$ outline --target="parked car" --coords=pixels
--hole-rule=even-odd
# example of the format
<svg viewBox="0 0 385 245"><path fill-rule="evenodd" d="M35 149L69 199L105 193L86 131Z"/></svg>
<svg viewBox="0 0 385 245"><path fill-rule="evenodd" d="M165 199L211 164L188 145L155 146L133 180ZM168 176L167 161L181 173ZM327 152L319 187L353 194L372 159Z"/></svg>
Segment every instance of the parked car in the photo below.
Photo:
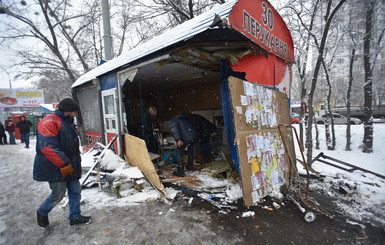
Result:
<svg viewBox="0 0 385 245"><path fill-rule="evenodd" d="M331 115L332 115L334 120L334 124L337 124L342 125L347 124L347 117L344 116L340 114L336 113L332 113ZM331 114L326 114L324 115L316 118L316 123L319 124L325 124L325 123L327 119L330 115ZM361 124L361 120L357 118L351 117L350 120L350 124L352 125L356 125ZM329 122L330 124L330 121Z"/></svg>
<svg viewBox="0 0 385 245"><path fill-rule="evenodd" d="M385 117L380 117L382 118L373 118L373 123L385 123Z"/></svg>
<svg viewBox="0 0 385 245"><path fill-rule="evenodd" d="M299 124L300 122L300 115L296 113L291 113L291 123L294 124Z"/></svg>

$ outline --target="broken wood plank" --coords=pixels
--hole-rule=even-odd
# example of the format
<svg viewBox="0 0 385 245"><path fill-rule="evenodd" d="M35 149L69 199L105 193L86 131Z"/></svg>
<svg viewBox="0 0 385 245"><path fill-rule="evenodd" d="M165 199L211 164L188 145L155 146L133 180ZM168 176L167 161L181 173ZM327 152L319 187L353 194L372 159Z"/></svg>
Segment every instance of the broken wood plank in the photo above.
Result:
<svg viewBox="0 0 385 245"><path fill-rule="evenodd" d="M201 180L192 180L190 181L185 181L181 182L181 185L189 187L197 187L201 186L202 182Z"/></svg>
<svg viewBox="0 0 385 245"><path fill-rule="evenodd" d="M162 182L165 183L173 182L184 181L198 180L200 179L195 176L187 176L185 177L176 177L169 179L162 179Z"/></svg>

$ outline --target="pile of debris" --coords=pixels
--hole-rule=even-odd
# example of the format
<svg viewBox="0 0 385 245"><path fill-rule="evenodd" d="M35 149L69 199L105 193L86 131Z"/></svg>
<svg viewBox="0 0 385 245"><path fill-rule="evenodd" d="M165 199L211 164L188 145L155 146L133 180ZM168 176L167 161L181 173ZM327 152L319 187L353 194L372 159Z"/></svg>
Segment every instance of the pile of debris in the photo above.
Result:
<svg viewBox="0 0 385 245"><path fill-rule="evenodd" d="M146 152L142 154L140 150L135 149L136 154L126 154L126 160L120 157L101 143L97 143L94 148L82 155L82 169L87 172L81 180L82 187L88 187L98 186L100 191L119 199L125 199L128 203L130 198L138 202L137 195L140 194L146 198L140 201L154 200L154 189L159 193L156 198L168 202L174 200L178 194L188 196L190 204L195 198L206 201L215 207L221 209L236 209L231 204L242 198L242 189L239 182L235 180L236 178L235 170L228 163L224 154L222 154L209 165L195 165L196 171L187 171L188 176L184 177L176 177L171 174L177 165L160 160L160 156ZM134 141L125 145L132 146L138 147L138 143L134 137L128 140Z"/></svg>

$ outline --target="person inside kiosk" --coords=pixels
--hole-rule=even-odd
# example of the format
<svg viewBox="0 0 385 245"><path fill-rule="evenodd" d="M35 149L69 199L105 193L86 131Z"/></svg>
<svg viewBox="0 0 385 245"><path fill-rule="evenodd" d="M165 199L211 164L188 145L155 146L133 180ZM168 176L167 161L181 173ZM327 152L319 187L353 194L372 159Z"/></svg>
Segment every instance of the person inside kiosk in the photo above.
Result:
<svg viewBox="0 0 385 245"><path fill-rule="evenodd" d="M186 147L188 152L188 157L186 169L189 170L194 170L193 166L194 156L194 145L199 142L201 149L201 162L206 163L210 162L211 154L211 149L209 145L210 137L212 133L216 131L216 127L204 117L196 114L182 113L170 119L168 125L171 133L177 145L175 152L177 164L177 170L173 172L173 175L181 177L185 177L185 167L183 161L183 154Z"/></svg>
<svg viewBox="0 0 385 245"><path fill-rule="evenodd" d="M159 152L158 144L154 136L154 132L153 123L157 115L157 110L154 106L150 106L146 112L143 115L140 122L138 130L140 138L141 138L145 141L147 149L150 151L148 152L157 153Z"/></svg>

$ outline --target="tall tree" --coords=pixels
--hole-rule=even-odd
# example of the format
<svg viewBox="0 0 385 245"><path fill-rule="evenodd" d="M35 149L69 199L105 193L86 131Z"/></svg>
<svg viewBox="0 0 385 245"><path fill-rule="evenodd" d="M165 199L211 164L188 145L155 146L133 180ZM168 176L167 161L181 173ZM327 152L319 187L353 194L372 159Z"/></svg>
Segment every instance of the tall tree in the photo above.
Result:
<svg viewBox="0 0 385 245"><path fill-rule="evenodd" d="M357 59L356 52L356 48L357 50L359 36L362 36L361 30L358 28L353 28L353 19L356 19L361 13L361 11L352 11L355 9L361 9L355 3L351 2L351 6L347 28L347 38L348 46L350 50L349 69L349 77L348 86L346 94L347 119L346 136L346 140L345 151L351 151L351 125L350 121L351 115L351 107L352 101L351 99L352 95L353 81L355 80L354 73L353 73L355 61Z"/></svg>
<svg viewBox="0 0 385 245"><path fill-rule="evenodd" d="M347 108L347 120L346 139L346 143L345 150L347 151L351 151L351 126L350 122L351 108L351 93L353 81L354 80L353 73L353 69L355 57L355 52L356 50L354 46L353 47L352 51L351 49L351 54L349 66L349 80L346 98L347 98L347 104L346 102Z"/></svg>
<svg viewBox="0 0 385 245"><path fill-rule="evenodd" d="M85 8L77 8L80 6L73 6L70 0L52 0L48 1L44 0L36 0L34 1L23 1L19 2L15 1L0 2L0 16L2 19L4 31L0 38L4 41L4 45L11 45L14 43L19 43L18 47L15 53L21 60L17 65L29 68L24 74L18 74L22 77L36 77L42 81L49 81L52 77L48 74L57 74L60 81L68 88L63 90L62 96L68 96L68 93L63 91L69 91L72 84L82 73L89 70L92 65L98 62L93 63L92 54L92 42L88 42L89 27L93 22L95 17L92 13L93 9L87 12ZM44 82L39 86L49 91L51 86L48 82ZM57 90L55 96L57 96L59 90Z"/></svg>
<svg viewBox="0 0 385 245"><path fill-rule="evenodd" d="M373 24L375 19L374 17L376 2L376 0L370 0L366 5L366 12L364 42L364 68L365 72L364 79L365 83L364 84L364 135L362 148L364 152L369 153L373 152L373 71L375 67L376 61L379 51L381 48L381 43L384 33L385 29L383 25L384 24L380 25L382 29L378 30L379 35L373 35ZM381 5L381 2L377 3Z"/></svg>
<svg viewBox="0 0 385 245"><path fill-rule="evenodd" d="M307 123L307 145L308 143L307 152L307 161L311 163L312 157L312 128L314 111L313 108L313 100L316 86L318 77L320 71L321 65L323 59L324 51L327 39L330 26L334 17L337 12L345 2L347 0L341 0L336 4L334 8L332 8L333 2L332 0L328 0L326 4L326 12L324 16L323 16L326 22L321 35L321 39L320 42L316 35L312 34L315 43L318 48L318 54L313 74L307 102L309 110L308 109L309 117Z"/></svg>
<svg viewBox="0 0 385 245"><path fill-rule="evenodd" d="M290 0L282 9L282 14L288 23L288 25L292 33L295 48L296 66L300 84L300 97L301 103L300 114L300 118L305 118L305 123L307 120L307 99L306 101L308 82L308 60L311 50L311 34L313 31L317 12L320 6L320 0L313 1L301 0ZM303 146L304 144L303 140L304 138L304 130L303 123L299 124L300 130L300 141ZM302 34L306 32L306 36Z"/></svg>
<svg viewBox="0 0 385 245"><path fill-rule="evenodd" d="M334 150L335 148L336 143L335 136L334 124L334 120L333 116L331 116L326 118L325 129L325 134L327 149L330 150ZM326 63L324 58L322 58L322 65L325 73L327 85L327 89L325 103L325 114L328 115L332 115L331 104L331 98L332 88L330 76L330 67L327 67ZM331 126L331 135L330 132L330 124ZM333 57L331 61L330 63L332 63ZM329 121L330 119L330 123L329 125Z"/></svg>
<svg viewBox="0 0 385 245"><path fill-rule="evenodd" d="M295 15L298 22L306 32L310 40L306 41L310 44L312 41L318 52L316 62L312 73L312 77L310 85L307 89L305 84L302 89L302 97L305 102L305 95L306 97L307 114L306 129L306 136L307 158L308 163L312 160L312 149L313 145L312 128L314 117L313 103L316 86L321 67L322 61L324 58L326 45L330 27L332 23L333 19L337 12L345 2L346 0L333 1L334 0L329 0L325 1L299 1L302 3L297 5L292 1L293 5L289 4L288 7ZM325 20L325 24L323 26L321 22L317 22L316 17L320 17ZM311 6L312 11L308 11L304 15L304 11L310 6ZM307 62L307 60L303 61L301 62Z"/></svg>

